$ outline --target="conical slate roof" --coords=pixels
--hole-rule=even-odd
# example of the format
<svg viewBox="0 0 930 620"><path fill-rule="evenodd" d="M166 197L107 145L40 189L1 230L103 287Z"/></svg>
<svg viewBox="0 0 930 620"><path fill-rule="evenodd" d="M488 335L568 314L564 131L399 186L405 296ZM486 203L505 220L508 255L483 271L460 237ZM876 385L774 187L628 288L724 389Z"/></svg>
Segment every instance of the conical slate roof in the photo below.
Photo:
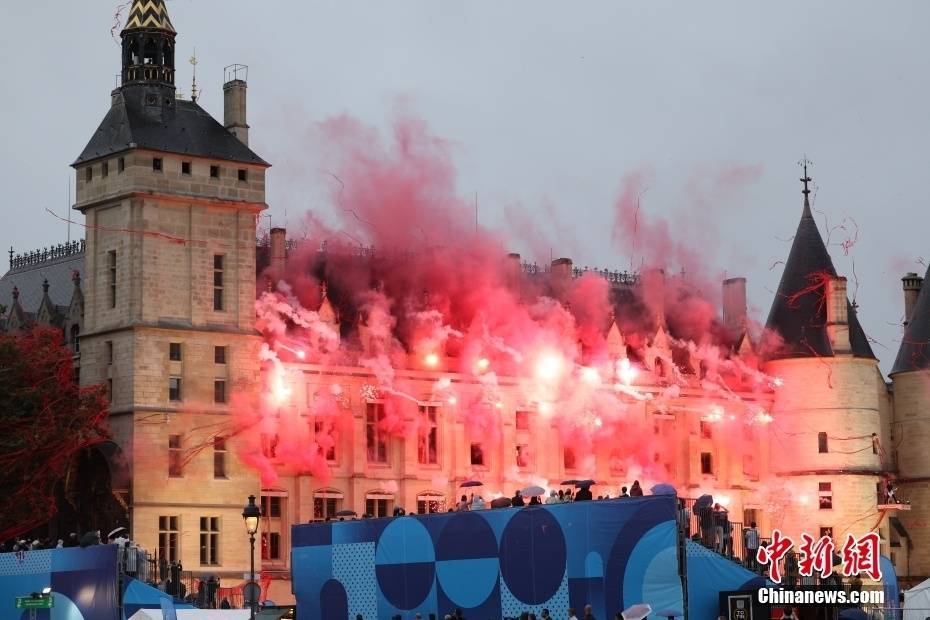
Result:
<svg viewBox="0 0 930 620"><path fill-rule="evenodd" d="M826 329L826 280L837 275L829 254L812 215L807 195L805 194L804 208L771 310L767 320L766 327L780 334L784 342L783 348L775 357L809 357L834 355ZM872 350L856 315L855 308L849 303L848 308L849 334L852 353L855 357L874 358Z"/></svg>
<svg viewBox="0 0 930 620"><path fill-rule="evenodd" d="M164 30L171 33L176 33L168 15L167 9L163 0L133 0L132 4L124 31L129 30L145 28L152 28Z"/></svg>
<svg viewBox="0 0 930 620"><path fill-rule="evenodd" d="M896 373L930 368L930 287L927 283L926 277L930 277L930 267L927 273L908 323L892 370L892 374Z"/></svg>

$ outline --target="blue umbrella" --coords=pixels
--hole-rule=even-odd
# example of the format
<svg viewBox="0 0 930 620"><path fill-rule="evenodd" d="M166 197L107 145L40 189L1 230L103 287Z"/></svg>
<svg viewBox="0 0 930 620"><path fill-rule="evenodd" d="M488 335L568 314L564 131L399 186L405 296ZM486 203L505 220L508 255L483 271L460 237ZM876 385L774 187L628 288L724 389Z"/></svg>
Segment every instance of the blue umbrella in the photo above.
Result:
<svg viewBox="0 0 930 620"><path fill-rule="evenodd" d="M483 486L483 483L479 481L467 481L460 484L460 488L473 487Z"/></svg>
<svg viewBox="0 0 930 620"><path fill-rule="evenodd" d="M651 493L654 495L677 495L677 491L672 485L665 483L655 484L651 489Z"/></svg>

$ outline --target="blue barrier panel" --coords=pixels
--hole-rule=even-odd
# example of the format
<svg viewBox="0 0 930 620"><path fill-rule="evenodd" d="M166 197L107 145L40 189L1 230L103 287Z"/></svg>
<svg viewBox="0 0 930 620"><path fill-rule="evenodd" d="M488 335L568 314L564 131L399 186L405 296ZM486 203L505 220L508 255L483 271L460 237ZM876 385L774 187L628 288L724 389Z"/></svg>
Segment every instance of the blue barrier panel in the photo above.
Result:
<svg viewBox="0 0 930 620"><path fill-rule="evenodd" d="M0 618L13 620L28 619L30 612L15 609L15 597L28 596L47 587L51 588L55 607L51 610L37 610L36 615L37 620L45 620L61 618L71 620L118 620L118 584L116 547L112 545L101 545L90 547L32 551L0 554Z"/></svg>
<svg viewBox="0 0 930 620"><path fill-rule="evenodd" d="M597 618L611 618L617 611L637 603L649 603L655 609L682 608L682 592L679 574L674 496L653 496L635 499L595 501L505 509L297 525L292 528L292 562L293 584L300 616L328 620L355 619L358 614L367 620L435 614L440 618L458 608L473 618L517 617L524 611L539 613L547 607L554 618L564 618L570 606L580 612L590 603Z"/></svg>

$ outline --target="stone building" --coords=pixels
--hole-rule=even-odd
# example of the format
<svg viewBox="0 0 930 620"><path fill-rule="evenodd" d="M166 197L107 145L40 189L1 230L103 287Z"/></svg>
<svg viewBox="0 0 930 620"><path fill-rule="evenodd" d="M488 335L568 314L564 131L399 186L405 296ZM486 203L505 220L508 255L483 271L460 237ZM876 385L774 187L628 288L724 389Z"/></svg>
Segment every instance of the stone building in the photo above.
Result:
<svg viewBox="0 0 930 620"><path fill-rule="evenodd" d="M445 510L461 495L460 482L479 475L486 495L513 492L511 480L527 474L551 481L582 476L579 460L545 425L534 404L520 401L516 378L502 379L501 440L492 451L453 417L449 402L432 402L429 388L444 365L426 369L413 358L397 373L421 388L419 412L429 429L417 439L383 436L377 426L382 407L375 394L361 397L372 378L368 369L291 362L293 405L315 434L327 430L308 413L314 397L337 377L344 389L345 424L337 444L326 449L333 477L324 484L306 473L285 474L273 487L262 488L258 473L240 461L230 429L230 396L255 394L263 384L254 312L258 274L281 275L288 252L283 229L273 230L269 244L256 244L256 218L265 208L265 161L249 148L245 82L234 68L224 85L224 121L218 122L195 101L177 98L174 83L176 33L162 0L134 0L122 38L122 80L101 123L76 161L76 209L85 217L87 240L10 258L10 270L0 281L4 329L16 331L36 322L60 327L74 350L82 385L105 384L111 397L111 428L129 470L128 485L119 491L128 509L133 538L163 558L181 561L186 569L240 578L248 568L248 547L240 514L248 494L260 495L264 514L261 549L262 569L271 577L287 577L290 525L330 517L345 509L381 516L399 507L418 512ZM665 411L654 411L644 401L637 415L678 449L656 456L684 497L707 491L728 503L733 520L758 521L765 536L776 526L795 537L802 531L842 536L878 528L901 575L930 576L930 546L922 543L930 517L930 459L923 448L930 435L930 293L914 273L904 279L908 329L888 384L885 380L810 211L805 178L802 216L766 326L784 339L782 353L765 360L765 370L785 382L780 390L740 395L773 414L787 443L751 433L739 450L725 449L704 413L713 400L694 379ZM745 280L725 281L723 317L737 350L750 353L755 346L746 330ZM612 495L632 480L609 449L594 454L594 475ZM663 369L646 359L635 388L651 394L664 388ZM908 511L888 506L880 490L887 476L899 478L899 498L913 502ZM569 260L560 258L547 271L555 290L575 273ZM605 327L612 356L627 355L623 335L614 323ZM346 319L324 294L320 315L336 327ZM758 490L783 485L788 496L776 510ZM632 280L607 274L614 288L636 286ZM280 603L290 595L284 582L270 596ZM652 338L652 346L669 346L661 326ZM470 377L452 376L468 393ZM274 458L274 439L268 438L265 450Z"/></svg>

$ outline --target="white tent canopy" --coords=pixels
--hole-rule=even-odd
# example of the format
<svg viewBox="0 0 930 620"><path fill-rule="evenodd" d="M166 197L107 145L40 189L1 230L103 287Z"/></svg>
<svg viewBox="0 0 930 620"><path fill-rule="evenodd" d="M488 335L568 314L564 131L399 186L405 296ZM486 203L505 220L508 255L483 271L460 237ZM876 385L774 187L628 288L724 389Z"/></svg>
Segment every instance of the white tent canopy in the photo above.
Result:
<svg viewBox="0 0 930 620"><path fill-rule="evenodd" d="M908 590L904 591L904 609L903 620L925 620L930 617L930 579L927 580Z"/></svg>
<svg viewBox="0 0 930 620"><path fill-rule="evenodd" d="M248 620L250 614L249 610L227 610L197 609L178 609L176 612L178 620ZM164 620L164 617L160 609L144 609L136 612L129 620Z"/></svg>

